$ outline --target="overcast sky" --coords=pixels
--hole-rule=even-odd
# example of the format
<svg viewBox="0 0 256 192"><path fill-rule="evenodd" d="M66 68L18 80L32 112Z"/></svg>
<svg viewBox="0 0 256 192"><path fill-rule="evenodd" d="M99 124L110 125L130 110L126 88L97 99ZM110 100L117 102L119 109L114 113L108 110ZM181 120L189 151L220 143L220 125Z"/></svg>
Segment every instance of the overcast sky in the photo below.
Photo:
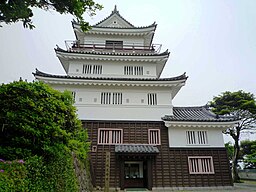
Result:
<svg viewBox="0 0 256 192"><path fill-rule="evenodd" d="M170 77L179 75L186 72L189 77L186 84L176 96L173 102L175 106L186 106L203 105L222 92L242 90L256 94L256 66L255 62L256 58L256 0L250 0L142 0L110 0L106 1L100 0L95 2L102 3L105 8L92 18L86 15L84 16L91 24L95 24L109 15L116 4L119 12L123 17L136 26L146 26L151 24L155 21L158 25L155 34L153 43L162 44L162 52L167 49L171 52L170 57L162 74L162 77ZM61 15L53 11L49 12L39 10L35 10L33 20L36 27L34 30L24 29L21 23L9 25L4 25L0 30L0 62L1 66L0 75L0 83L6 83L17 80L21 77L30 81L34 79L32 73L37 68L44 72L55 74L66 74L55 54L54 49L57 45L65 49L65 40L74 40L75 36L72 29L71 22L73 17L69 15Z"/></svg>

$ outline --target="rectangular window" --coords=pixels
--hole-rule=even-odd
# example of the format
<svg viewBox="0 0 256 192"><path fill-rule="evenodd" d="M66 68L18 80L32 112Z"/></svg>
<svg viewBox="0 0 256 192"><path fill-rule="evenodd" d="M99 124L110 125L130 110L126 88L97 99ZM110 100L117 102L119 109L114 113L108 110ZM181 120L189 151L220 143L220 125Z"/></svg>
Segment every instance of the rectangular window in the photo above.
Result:
<svg viewBox="0 0 256 192"><path fill-rule="evenodd" d="M122 93L115 92L115 93L106 92L102 92L101 95L101 104L109 104L118 105L122 104Z"/></svg>
<svg viewBox="0 0 256 192"><path fill-rule="evenodd" d="M93 65L93 74L102 74L102 65Z"/></svg>
<svg viewBox="0 0 256 192"><path fill-rule="evenodd" d="M207 145L208 143L207 131L186 131L186 137L188 146L189 145Z"/></svg>
<svg viewBox="0 0 256 192"><path fill-rule="evenodd" d="M74 91L71 92L74 100L75 101L76 96L76 92Z"/></svg>
<svg viewBox="0 0 256 192"><path fill-rule="evenodd" d="M148 132L148 143L154 145L159 145L161 144L160 135L160 129L149 129Z"/></svg>
<svg viewBox="0 0 256 192"><path fill-rule="evenodd" d="M83 71L82 69L83 74L102 74L102 65L83 65Z"/></svg>
<svg viewBox="0 0 256 192"><path fill-rule="evenodd" d="M121 104L122 104L122 93L112 93L113 97L112 98L112 104L116 105Z"/></svg>
<svg viewBox="0 0 256 192"><path fill-rule="evenodd" d="M143 75L143 67L141 66L135 66L134 69L134 74L137 75Z"/></svg>
<svg viewBox="0 0 256 192"><path fill-rule="evenodd" d="M189 173L192 174L214 174L214 171L213 160L211 156L190 156L189 158L188 156L188 161Z"/></svg>
<svg viewBox="0 0 256 192"><path fill-rule="evenodd" d="M92 70L92 65L83 65L83 74L91 74Z"/></svg>
<svg viewBox="0 0 256 192"><path fill-rule="evenodd" d="M148 105L157 105L157 94L155 93L148 93L147 95L148 101Z"/></svg>
<svg viewBox="0 0 256 192"><path fill-rule="evenodd" d="M111 93L109 92L102 92L101 95L101 104L111 104Z"/></svg>
<svg viewBox="0 0 256 192"><path fill-rule="evenodd" d="M123 41L114 41L106 40L105 45L106 48L117 49L122 49L123 47Z"/></svg>
<svg viewBox="0 0 256 192"><path fill-rule="evenodd" d="M123 130L121 129L114 129L100 128L98 131L98 144L122 144L123 140Z"/></svg>
<svg viewBox="0 0 256 192"><path fill-rule="evenodd" d="M143 75L143 67L141 66L124 66L124 75Z"/></svg>

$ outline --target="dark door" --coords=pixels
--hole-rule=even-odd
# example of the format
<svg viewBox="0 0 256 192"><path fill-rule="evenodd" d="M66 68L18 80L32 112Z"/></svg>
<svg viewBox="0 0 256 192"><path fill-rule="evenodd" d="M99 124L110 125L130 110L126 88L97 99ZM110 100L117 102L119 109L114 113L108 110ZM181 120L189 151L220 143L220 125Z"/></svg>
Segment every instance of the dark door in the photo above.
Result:
<svg viewBox="0 0 256 192"><path fill-rule="evenodd" d="M146 187L146 182L144 182L148 179L146 179L147 175L145 171L147 169L147 165L145 162L141 161L125 161L124 164L124 188L142 188Z"/></svg>

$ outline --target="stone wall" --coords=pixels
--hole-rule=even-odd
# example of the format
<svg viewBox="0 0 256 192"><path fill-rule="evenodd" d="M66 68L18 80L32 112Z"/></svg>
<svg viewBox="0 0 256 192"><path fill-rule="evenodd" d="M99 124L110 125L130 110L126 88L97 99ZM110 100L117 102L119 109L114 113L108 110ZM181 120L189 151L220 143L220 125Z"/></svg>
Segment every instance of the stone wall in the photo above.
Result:
<svg viewBox="0 0 256 192"><path fill-rule="evenodd" d="M79 188L79 192L91 192L93 188L91 182L90 172L88 166L89 168L89 163L88 161L83 163L74 155L76 154L72 154L73 158L74 169L76 176L78 180Z"/></svg>

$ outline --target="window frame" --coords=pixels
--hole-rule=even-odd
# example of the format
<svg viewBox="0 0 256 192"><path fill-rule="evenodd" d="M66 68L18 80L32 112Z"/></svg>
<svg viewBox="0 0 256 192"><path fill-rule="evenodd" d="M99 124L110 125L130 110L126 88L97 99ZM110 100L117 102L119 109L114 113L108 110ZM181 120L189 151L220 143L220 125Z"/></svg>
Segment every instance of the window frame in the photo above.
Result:
<svg viewBox="0 0 256 192"><path fill-rule="evenodd" d="M211 156L188 156L188 168L189 174L215 174L214 167L213 157ZM194 171L193 168L194 170L191 159L196 159L196 160L198 163L198 167L195 169L198 169L198 171ZM210 164L209 163L206 168L205 164L206 165L205 163L207 162L203 163L202 159L208 159L208 160ZM207 169L210 171L205 171Z"/></svg>
<svg viewBox="0 0 256 192"><path fill-rule="evenodd" d="M107 128L99 128L98 131L97 140L97 144L100 145L112 145L123 144L123 129ZM109 133L108 140L111 142L107 143L101 142L101 138L100 136L101 131L109 131ZM113 132L115 131L120 131L120 142L112 143L113 139Z"/></svg>
<svg viewBox="0 0 256 192"><path fill-rule="evenodd" d="M161 134L160 129L148 129L148 144L151 145L161 145ZM158 136L157 134L158 140L157 138L158 142L159 143L151 143L153 142L151 141L155 139L151 139L151 134L149 134L153 131L157 131Z"/></svg>
<svg viewBox="0 0 256 192"><path fill-rule="evenodd" d="M186 145L194 145L192 146L198 145L202 146L205 145L209 145L208 132L207 130L186 130L185 134L186 136Z"/></svg>
<svg viewBox="0 0 256 192"><path fill-rule="evenodd" d="M147 93L147 101L149 102L147 102L149 106L152 106L157 105L158 101L157 103L157 93Z"/></svg>

